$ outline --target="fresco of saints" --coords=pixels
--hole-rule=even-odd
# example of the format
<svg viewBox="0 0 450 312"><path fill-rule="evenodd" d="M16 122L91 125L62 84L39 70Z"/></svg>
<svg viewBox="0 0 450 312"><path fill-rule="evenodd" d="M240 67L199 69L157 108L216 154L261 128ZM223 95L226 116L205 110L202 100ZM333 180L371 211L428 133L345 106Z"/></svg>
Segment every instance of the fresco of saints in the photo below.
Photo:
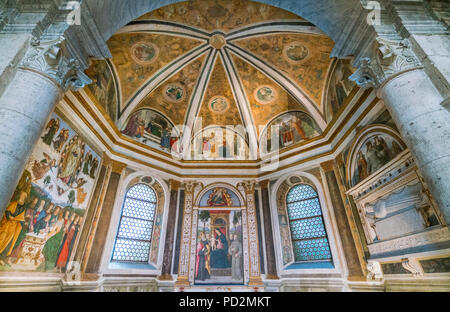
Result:
<svg viewBox="0 0 450 312"><path fill-rule="evenodd" d="M50 146L51 142L52 144L53 139L57 132L60 126L60 123L58 119L56 118L52 118L47 125L45 130L49 129L48 130L48 131L42 138L43 142L48 145Z"/></svg>
<svg viewBox="0 0 450 312"><path fill-rule="evenodd" d="M67 129L62 129L58 136L56 138L53 142L53 146L58 154L59 153L61 152L61 149L67 140L69 136L69 130Z"/></svg>
<svg viewBox="0 0 450 312"><path fill-rule="evenodd" d="M242 244L240 240L239 241L238 236L239 235L235 234L233 236L233 240L229 249L229 254L231 257L232 279L239 280L241 280L243 276L242 263Z"/></svg>
<svg viewBox="0 0 450 312"><path fill-rule="evenodd" d="M25 211L25 202L28 196L27 192L21 191L17 199L12 201L7 208L1 221L0 222L0 254L6 251L6 257L10 256L18 238L22 230L22 224L24 224L25 218L24 219ZM4 260L0 260L0 264L4 264Z"/></svg>
<svg viewBox="0 0 450 312"><path fill-rule="evenodd" d="M358 153L357 165L359 177L359 181L361 181L367 177L368 175L368 171L367 162L361 150Z"/></svg>
<svg viewBox="0 0 450 312"><path fill-rule="evenodd" d="M218 207L222 206L222 207L226 206L230 206L232 205L232 201L231 196L230 196L225 188L215 188L209 196L208 200L207 202L209 206L214 207Z"/></svg>
<svg viewBox="0 0 450 312"><path fill-rule="evenodd" d="M210 278L211 274L210 265L210 257L211 247L208 241L204 232L201 232L200 239L198 242L196 252L196 262L195 279L203 281Z"/></svg>
<svg viewBox="0 0 450 312"><path fill-rule="evenodd" d="M63 152L65 158L61 157L60 171L58 175L59 177L65 184L70 185L76 177L80 168L81 163L83 158L84 150L83 143L80 137L76 135L73 139L71 143L67 146Z"/></svg>

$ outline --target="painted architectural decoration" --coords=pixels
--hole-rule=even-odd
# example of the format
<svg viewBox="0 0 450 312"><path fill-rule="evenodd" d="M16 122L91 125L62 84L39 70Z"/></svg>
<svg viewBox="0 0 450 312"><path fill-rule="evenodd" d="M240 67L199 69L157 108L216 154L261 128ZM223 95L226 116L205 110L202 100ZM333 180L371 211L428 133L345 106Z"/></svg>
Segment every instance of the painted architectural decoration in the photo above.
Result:
<svg viewBox="0 0 450 312"><path fill-rule="evenodd" d="M280 186L277 192L277 198L276 196L277 204L277 211L278 221L280 232L279 231L281 246L281 255L284 266L294 261L294 257L289 226L289 220L286 207L286 195L290 189L290 185L285 181Z"/></svg>
<svg viewBox="0 0 450 312"><path fill-rule="evenodd" d="M264 130L261 135L260 142L261 150L264 152L272 152L289 146L304 140L312 138L321 134L321 130L312 118L304 112L298 111L292 111L283 114L272 121L269 124Z"/></svg>
<svg viewBox="0 0 450 312"><path fill-rule="evenodd" d="M180 152L178 143L181 135L171 122L163 115L151 109L141 109L131 114L125 125L121 131L121 133L149 146L156 147L167 152Z"/></svg>
<svg viewBox="0 0 450 312"><path fill-rule="evenodd" d="M194 159L248 159L248 144L242 135L233 129L220 127L210 127L201 131L193 137L191 148L191 157Z"/></svg>
<svg viewBox="0 0 450 312"><path fill-rule="evenodd" d="M195 253L195 284L244 284L244 269L243 256L244 252L243 243L242 212L240 208L241 204L236 194L230 190L224 187L216 187L206 192L201 198L198 212L197 235L197 243Z"/></svg>
<svg viewBox="0 0 450 312"><path fill-rule="evenodd" d="M375 134L369 137L359 144L360 147L354 156L351 165L351 182L354 186L375 172L389 162L397 155L404 150L404 145L396 139L389 135L380 133L381 134Z"/></svg>
<svg viewBox="0 0 450 312"><path fill-rule="evenodd" d="M117 118L117 114L119 102L118 95L118 91L116 87L116 78L110 64L106 61L103 60L99 61L93 61L92 65L86 70L86 73L92 81L92 83L86 86L92 94L110 117L114 122Z"/></svg>
<svg viewBox="0 0 450 312"><path fill-rule="evenodd" d="M353 74L355 70L352 66L349 60L338 60L336 63L329 80L328 86L328 90L326 94L325 112L326 116L326 120L329 122L337 112L356 85L356 83L348 78Z"/></svg>
<svg viewBox="0 0 450 312"><path fill-rule="evenodd" d="M239 200L236 194L226 188L222 187L217 187L210 190L205 193L200 201L199 207L240 207L241 205Z"/></svg>
<svg viewBox="0 0 450 312"><path fill-rule="evenodd" d="M246 2L238 0L203 0L201 1L186 1L155 10L140 17L141 20L157 20L170 21L194 26L209 31L220 30L225 31L229 31L237 27L241 27L258 22L269 17L275 20L292 20L303 21L300 17L290 12L265 4L254 2Z"/></svg>
<svg viewBox="0 0 450 312"><path fill-rule="evenodd" d="M7 271L33 271L64 272L73 256L78 237L80 233L102 159L76 132L57 115L53 113L30 157L12 199L0 223L0 270Z"/></svg>
<svg viewBox="0 0 450 312"><path fill-rule="evenodd" d="M327 72L331 62L330 55L334 44L332 40L325 36L313 34L288 34L271 34L263 36L255 36L250 38L236 39L233 43L250 52L269 65L276 68L295 82L299 87L317 106L321 108L325 82L327 76Z"/></svg>

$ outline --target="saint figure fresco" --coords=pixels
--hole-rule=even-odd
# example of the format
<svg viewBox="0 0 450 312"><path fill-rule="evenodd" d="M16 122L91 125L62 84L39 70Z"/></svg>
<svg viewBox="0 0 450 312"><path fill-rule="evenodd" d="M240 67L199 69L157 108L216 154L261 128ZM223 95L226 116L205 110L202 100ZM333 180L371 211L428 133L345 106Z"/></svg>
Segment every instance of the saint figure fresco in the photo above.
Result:
<svg viewBox="0 0 450 312"><path fill-rule="evenodd" d="M378 134L372 136L365 141L357 152L352 165L353 170L352 175L352 185L355 185L377 171L386 164L398 155L403 149L400 143L390 136L386 134Z"/></svg>
<svg viewBox="0 0 450 312"><path fill-rule="evenodd" d="M53 113L43 133L32 152L12 198L0 222L0 271L22 271L65 272L68 267L74 252L77 240L80 234L84 218L95 183L101 159L84 141L78 134L57 115Z"/></svg>

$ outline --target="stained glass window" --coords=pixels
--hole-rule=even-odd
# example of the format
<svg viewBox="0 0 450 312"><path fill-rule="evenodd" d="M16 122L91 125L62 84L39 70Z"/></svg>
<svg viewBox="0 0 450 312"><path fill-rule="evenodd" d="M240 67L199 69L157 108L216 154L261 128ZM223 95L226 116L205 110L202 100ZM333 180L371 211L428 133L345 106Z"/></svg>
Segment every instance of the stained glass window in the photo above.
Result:
<svg viewBox="0 0 450 312"><path fill-rule="evenodd" d="M295 261L327 260L331 260L331 254L324 224L318 195L314 188L306 184L298 184L291 188L287 195L286 201Z"/></svg>
<svg viewBox="0 0 450 312"><path fill-rule="evenodd" d="M144 184L137 184L130 188L126 193L121 216L119 227L116 238L112 259L112 261L131 262L146 263L149 259L150 249L154 218L157 201L156 194L152 188Z"/></svg>

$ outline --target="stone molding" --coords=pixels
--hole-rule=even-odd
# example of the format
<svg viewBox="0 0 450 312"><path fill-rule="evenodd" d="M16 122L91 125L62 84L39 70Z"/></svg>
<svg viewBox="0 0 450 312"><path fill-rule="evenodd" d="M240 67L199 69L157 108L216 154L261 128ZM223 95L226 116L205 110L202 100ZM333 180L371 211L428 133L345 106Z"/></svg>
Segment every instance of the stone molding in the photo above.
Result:
<svg viewBox="0 0 450 312"><path fill-rule="evenodd" d="M69 90L73 91L77 91L93 81L83 72L78 61L73 58L67 57L67 53L65 51L65 41L64 36L54 40L42 42L34 36L30 42L29 47L23 59L19 65L19 69L30 70L39 73L50 79L65 92Z"/></svg>
<svg viewBox="0 0 450 312"><path fill-rule="evenodd" d="M450 240L450 230L446 227L442 227L440 228L423 232L394 239L379 242L368 245L369 251L372 257L385 253L395 251L401 250L427 245L433 244Z"/></svg>

